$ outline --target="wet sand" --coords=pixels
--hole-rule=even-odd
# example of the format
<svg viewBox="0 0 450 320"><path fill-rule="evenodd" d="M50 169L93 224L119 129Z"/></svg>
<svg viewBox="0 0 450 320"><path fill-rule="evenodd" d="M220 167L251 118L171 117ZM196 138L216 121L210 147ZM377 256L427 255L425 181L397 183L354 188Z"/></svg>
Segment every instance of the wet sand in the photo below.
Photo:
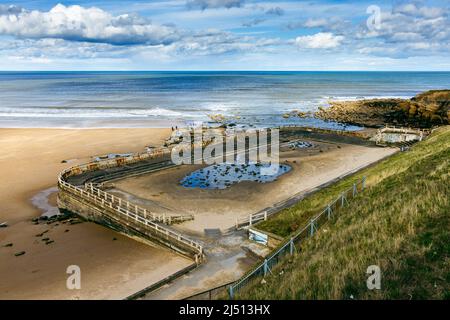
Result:
<svg viewBox="0 0 450 320"><path fill-rule="evenodd" d="M31 200L38 194L56 186L56 175L63 169L76 164L89 161L92 156L109 153L121 153L141 151L148 145L160 145L170 133L169 129L0 129L0 172L3 182L0 186L0 222L8 222L8 227L0 229L0 299L118 299L123 298L189 265L191 261L161 248L155 248L126 237L101 226L90 223L71 225L61 223L50 225L44 224L34 225L30 219L39 216L55 203L55 193L50 191L46 202L45 199ZM66 290L66 268L70 265L78 265L81 269L81 290ZM55 242L47 245L40 239L47 237ZM50 230L42 237L35 236L46 230ZM24 255L15 257L15 253L25 251ZM3 247L9 243L13 243L11 247ZM69 159L69 163L61 162Z"/></svg>

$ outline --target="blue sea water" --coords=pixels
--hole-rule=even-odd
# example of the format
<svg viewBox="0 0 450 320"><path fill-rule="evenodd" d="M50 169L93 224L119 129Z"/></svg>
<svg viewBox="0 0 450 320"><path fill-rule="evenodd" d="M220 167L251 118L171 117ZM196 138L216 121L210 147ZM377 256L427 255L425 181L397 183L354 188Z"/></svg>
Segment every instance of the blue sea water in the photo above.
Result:
<svg viewBox="0 0 450 320"><path fill-rule="evenodd" d="M295 117L284 119L281 115L292 110L315 111L320 106L326 106L329 99L340 100L350 100L366 98L398 97L409 98L425 90L450 88L450 72L241 72L0 72L0 127L126 127L165 126L169 124L196 121L208 121L208 114L221 114L236 117L238 122L265 125L292 124L324 126L336 126L314 119L302 119Z"/></svg>

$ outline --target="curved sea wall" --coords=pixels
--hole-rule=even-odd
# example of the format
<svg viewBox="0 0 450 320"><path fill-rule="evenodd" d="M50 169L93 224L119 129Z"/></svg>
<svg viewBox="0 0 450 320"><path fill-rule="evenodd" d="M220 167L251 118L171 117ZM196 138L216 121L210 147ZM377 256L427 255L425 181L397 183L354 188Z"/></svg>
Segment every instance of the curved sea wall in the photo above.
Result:
<svg viewBox="0 0 450 320"><path fill-rule="evenodd" d="M133 175L136 171L141 174L143 168L147 167L149 173L153 168L159 169L170 164L170 149L160 148L148 153L139 153L128 156L98 161L72 167L61 172L58 178L58 206L60 210L74 213L86 219L100 224L133 237L137 236L153 243L167 248L201 263L204 259L203 248L200 244L169 228L166 224L193 219L193 216L174 216L156 215L134 204L101 190L92 180L106 181L111 178Z"/></svg>

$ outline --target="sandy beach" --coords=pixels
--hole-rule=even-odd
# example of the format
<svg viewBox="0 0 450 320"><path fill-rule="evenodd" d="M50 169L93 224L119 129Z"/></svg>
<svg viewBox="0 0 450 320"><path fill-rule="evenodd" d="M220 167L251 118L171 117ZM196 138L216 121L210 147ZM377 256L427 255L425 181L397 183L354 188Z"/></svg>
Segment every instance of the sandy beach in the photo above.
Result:
<svg viewBox="0 0 450 320"><path fill-rule="evenodd" d="M160 145L170 133L169 129L0 129L0 173L4 182L0 187L0 222L7 222L8 227L0 229L0 299L120 299L140 290L190 264L190 261L164 249L154 248L92 223L85 223L74 225L57 224L50 225L42 224L34 225L30 220L44 213L32 203L31 199L38 193L55 187L57 174L66 167L89 161L92 156L110 153L121 153L141 151L148 145ZM66 290L66 269L68 265L79 265L81 269L81 290ZM47 230L46 236L55 242L46 246L37 235ZM55 193L49 195L50 206L55 200ZM15 257L15 253L25 251L24 255ZM11 248L4 246L12 242ZM159 261L165 261L164 265L160 265Z"/></svg>
<svg viewBox="0 0 450 320"><path fill-rule="evenodd" d="M0 129L0 142L3 152L0 158L0 173L6 182L0 186L0 222L8 222L8 227L0 229L0 272L3 276L0 282L0 299L120 299L132 294L187 266L192 262L165 249L153 247L121 235L104 227L89 222L73 225L61 223L35 225L30 219L40 216L47 210L55 210L56 189L56 178L59 172L69 166L90 161L95 156L110 153L124 153L142 151L148 145L158 146L170 135L170 129ZM147 206L154 212L169 210L180 213L195 214L195 220L174 226L184 232L202 237L205 228L228 228L234 225L235 220L268 207L295 194L312 188L357 168L368 164L394 152L394 149L362 146L339 143L313 141L315 147L310 149L284 150L281 154L281 162L289 165L293 169L271 183L242 182L223 190L204 190L183 188L179 181L201 165L185 165L133 178L128 178L114 182L117 192L127 192L132 201L147 201ZM66 288L66 270L69 265L79 265L82 272L82 289L73 291ZM204 284L218 279L209 275L204 279L198 279ZM55 242L47 244L37 235L45 232L45 237ZM177 292L185 292L187 288L182 288ZM23 256L14 255L23 251Z"/></svg>

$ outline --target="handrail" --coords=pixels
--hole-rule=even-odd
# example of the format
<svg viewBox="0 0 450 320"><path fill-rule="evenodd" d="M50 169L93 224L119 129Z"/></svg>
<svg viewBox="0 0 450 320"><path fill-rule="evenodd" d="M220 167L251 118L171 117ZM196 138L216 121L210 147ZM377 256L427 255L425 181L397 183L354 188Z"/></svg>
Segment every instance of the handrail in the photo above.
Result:
<svg viewBox="0 0 450 320"><path fill-rule="evenodd" d="M90 188L91 192L71 184L66 181L68 177L80 174L84 172L113 167L122 164L130 164L150 158L165 154L168 149L164 150L161 148L155 152L142 154L138 153L131 156L112 159L102 160L68 168L62 171L58 176L58 185L61 189L72 193L80 197L101 207L107 208L119 215L134 219L138 223L142 224L151 229L158 234L170 238L176 242L183 243L193 250L200 259L203 257L203 248L201 244L188 238L182 234L160 225L156 223L157 219L152 220L146 215L149 214L154 218L153 214L148 212L144 209L132 204L125 200L120 199L120 201L133 206L136 210L135 214L119 205L115 205L115 199L119 202L118 198L99 189L92 186ZM184 216L176 216L175 219L179 218Z"/></svg>
<svg viewBox="0 0 450 320"><path fill-rule="evenodd" d="M85 185L85 190L87 190L94 194L101 196L107 201L111 200L114 205L117 205L117 207L126 207L126 209L133 208L134 212L139 215L146 219L150 216L154 222L155 221L171 224L173 222L177 222L191 220L195 219L193 215L171 215L161 214L157 215L154 213L148 210L130 202L119 197L113 195L104 191L99 188L94 187L94 184L90 183Z"/></svg>
<svg viewBox="0 0 450 320"><path fill-rule="evenodd" d="M80 188L74 186L66 182L61 180L59 185L64 189L74 192L83 197L87 197L88 199L93 201L104 206L105 204L109 208L120 214L130 217L146 225L159 232L169 236L198 250L198 253L202 254L203 250L201 245L194 241L186 237L181 234L159 225L151 220L147 219L120 207L116 208L110 202L108 206L104 199L88 192Z"/></svg>

